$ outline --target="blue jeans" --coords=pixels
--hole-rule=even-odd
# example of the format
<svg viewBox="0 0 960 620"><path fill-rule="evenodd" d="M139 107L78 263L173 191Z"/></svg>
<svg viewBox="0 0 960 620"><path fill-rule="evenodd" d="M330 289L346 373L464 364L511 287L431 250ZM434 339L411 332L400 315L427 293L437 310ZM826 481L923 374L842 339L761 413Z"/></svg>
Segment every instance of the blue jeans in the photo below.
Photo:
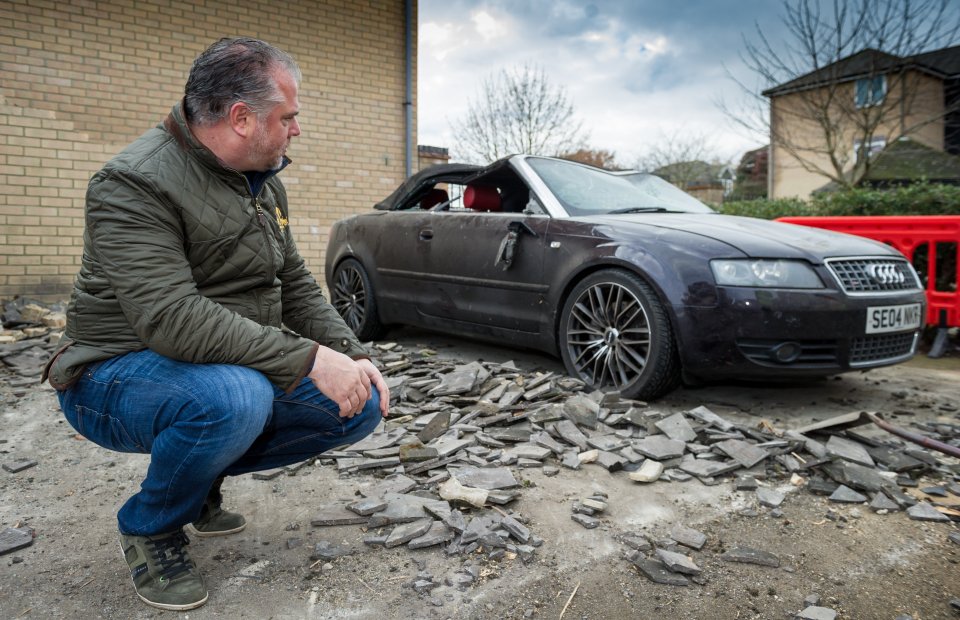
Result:
<svg viewBox="0 0 960 620"><path fill-rule="evenodd" d="M361 412L351 418L340 418L339 407L305 378L290 395L273 386L262 373L243 366L183 363L146 350L118 356L89 366L75 385L57 395L67 420L81 435L105 448L123 452L149 453L152 458L140 490L122 506L117 516L121 533L136 535L152 535L172 531L196 519L216 478L281 467L307 459L334 447L351 444L371 433L381 420L377 390Z"/></svg>

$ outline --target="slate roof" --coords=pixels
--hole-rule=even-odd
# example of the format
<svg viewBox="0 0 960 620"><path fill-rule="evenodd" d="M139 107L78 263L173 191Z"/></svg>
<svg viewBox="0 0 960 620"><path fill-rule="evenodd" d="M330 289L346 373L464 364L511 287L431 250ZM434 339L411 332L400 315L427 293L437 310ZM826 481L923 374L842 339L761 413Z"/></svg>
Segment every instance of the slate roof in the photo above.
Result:
<svg viewBox="0 0 960 620"><path fill-rule="evenodd" d="M850 81L872 75L878 75L895 69L910 68L944 79L960 77L960 45L928 52L911 57L901 57L870 48L864 50L762 92L764 96L771 97L822 86L827 84Z"/></svg>

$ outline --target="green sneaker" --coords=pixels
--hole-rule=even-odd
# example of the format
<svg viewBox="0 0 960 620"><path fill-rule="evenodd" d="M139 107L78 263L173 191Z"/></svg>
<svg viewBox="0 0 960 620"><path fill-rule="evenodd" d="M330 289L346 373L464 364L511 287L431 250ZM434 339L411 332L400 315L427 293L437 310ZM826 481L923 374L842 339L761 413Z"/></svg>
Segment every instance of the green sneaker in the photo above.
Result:
<svg viewBox="0 0 960 620"><path fill-rule="evenodd" d="M223 478L218 478L212 487L204 503L199 517L191 524L194 534L201 537L221 536L241 532L246 526L245 518L240 514L227 511L222 509L223 496L220 490Z"/></svg>
<svg viewBox="0 0 960 620"><path fill-rule="evenodd" d="M162 609L179 611L192 609L202 605L209 599L204 581L195 564L184 549L189 540L181 529L169 533L150 536L140 536L120 534L121 549L130 569L135 589L140 599L149 605Z"/></svg>

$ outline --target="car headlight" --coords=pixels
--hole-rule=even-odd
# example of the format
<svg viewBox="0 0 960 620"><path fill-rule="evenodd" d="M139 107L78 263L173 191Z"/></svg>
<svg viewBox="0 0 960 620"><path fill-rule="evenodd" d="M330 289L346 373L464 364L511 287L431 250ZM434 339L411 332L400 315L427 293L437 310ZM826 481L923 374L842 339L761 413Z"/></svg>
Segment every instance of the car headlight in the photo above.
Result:
<svg viewBox="0 0 960 620"><path fill-rule="evenodd" d="M822 281L810 265L802 261L758 259L717 259L710 262L711 267L717 284L727 286L779 288L818 289L824 287Z"/></svg>

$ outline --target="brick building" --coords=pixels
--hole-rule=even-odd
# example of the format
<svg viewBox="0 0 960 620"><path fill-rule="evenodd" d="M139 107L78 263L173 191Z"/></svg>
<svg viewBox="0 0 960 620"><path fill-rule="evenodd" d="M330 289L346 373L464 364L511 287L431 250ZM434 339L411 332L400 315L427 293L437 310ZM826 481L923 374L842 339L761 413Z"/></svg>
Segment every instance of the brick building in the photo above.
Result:
<svg viewBox="0 0 960 620"><path fill-rule="evenodd" d="M302 134L287 151L294 163L281 174L290 198L292 227L301 252L314 274L321 279L329 226L338 218L367 209L401 183L417 152L411 152L416 96L416 0L290 0L280 5L259 0L200 0L188 3L165 0L81 0L70 2L39 0L0 0L0 251L0 300L22 295L48 300L63 299L69 294L82 252L83 206L87 180L102 164L145 130L159 123L182 94L191 62L209 43L223 36L254 36L278 45L296 57L304 75L300 91Z"/></svg>

